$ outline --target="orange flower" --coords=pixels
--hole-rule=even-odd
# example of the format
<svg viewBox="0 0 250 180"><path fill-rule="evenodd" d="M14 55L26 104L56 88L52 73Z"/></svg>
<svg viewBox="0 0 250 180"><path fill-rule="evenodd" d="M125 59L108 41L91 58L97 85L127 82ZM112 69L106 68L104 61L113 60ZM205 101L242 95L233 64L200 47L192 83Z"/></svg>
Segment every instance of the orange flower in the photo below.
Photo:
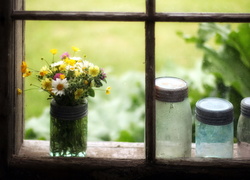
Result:
<svg viewBox="0 0 250 180"><path fill-rule="evenodd" d="M25 73L23 73L23 77L27 77L31 75L33 73L28 69L27 68Z"/></svg>
<svg viewBox="0 0 250 180"><path fill-rule="evenodd" d="M27 63L24 61L22 61L21 70L22 73L25 73L27 68Z"/></svg>

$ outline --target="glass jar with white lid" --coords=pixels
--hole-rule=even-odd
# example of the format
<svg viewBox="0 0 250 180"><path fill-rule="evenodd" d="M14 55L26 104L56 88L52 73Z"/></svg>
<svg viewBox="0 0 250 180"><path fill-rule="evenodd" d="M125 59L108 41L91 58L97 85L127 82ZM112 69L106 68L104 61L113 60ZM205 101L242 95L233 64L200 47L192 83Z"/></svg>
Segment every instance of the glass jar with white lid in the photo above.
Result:
<svg viewBox="0 0 250 180"><path fill-rule="evenodd" d="M156 97L155 95L156 103L156 158L172 158L191 157L192 132L192 116L191 109L188 97L188 88L187 83L183 80L179 78L173 77L160 77L155 79L155 87Z"/></svg>

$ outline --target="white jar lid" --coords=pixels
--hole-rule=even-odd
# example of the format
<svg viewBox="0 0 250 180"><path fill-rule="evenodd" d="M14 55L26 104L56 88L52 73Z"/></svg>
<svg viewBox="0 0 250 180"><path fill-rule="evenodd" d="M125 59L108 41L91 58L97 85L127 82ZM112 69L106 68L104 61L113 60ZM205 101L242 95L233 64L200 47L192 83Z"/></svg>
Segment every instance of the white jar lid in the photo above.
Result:
<svg viewBox="0 0 250 180"><path fill-rule="evenodd" d="M188 90L187 83L183 80L179 78L173 77L160 77L155 79L155 83L156 97L157 100L167 102L180 102L184 100L188 95Z"/></svg>

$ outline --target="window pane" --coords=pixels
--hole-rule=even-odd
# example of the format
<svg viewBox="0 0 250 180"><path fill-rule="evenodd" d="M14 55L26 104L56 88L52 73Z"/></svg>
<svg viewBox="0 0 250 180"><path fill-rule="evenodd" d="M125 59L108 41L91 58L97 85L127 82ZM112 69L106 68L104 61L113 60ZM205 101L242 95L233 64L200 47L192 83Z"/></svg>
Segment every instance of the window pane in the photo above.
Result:
<svg viewBox="0 0 250 180"><path fill-rule="evenodd" d="M207 97L220 97L228 100L234 105L234 131L236 136L236 129L237 123L240 113L240 101L245 97L250 97L250 86L247 81L250 77L250 54L248 50L249 48L250 36L249 37L250 27L248 23L237 23L233 24L227 23L156 23L156 77L168 76L177 77L183 79L188 83L189 93L189 98L194 118L195 112L195 105L198 100ZM192 138L194 143L194 123L193 126L193 134Z"/></svg>
<svg viewBox="0 0 250 180"><path fill-rule="evenodd" d="M248 0L237 0L239 1L231 0L211 0L207 1L197 0L157 0L156 9L159 12L216 12L220 13L224 12L224 13L228 12L233 13L249 13L250 11L250 1Z"/></svg>
<svg viewBox="0 0 250 180"><path fill-rule="evenodd" d="M162 70L167 66L168 67L173 64L177 67L183 67L192 68L194 65L200 58L202 54L192 43L188 44L176 33L181 32L185 32L186 34L190 34L194 35L197 32L198 24L192 23L156 23L156 72L159 72L158 73Z"/></svg>
<svg viewBox="0 0 250 180"><path fill-rule="evenodd" d="M117 1L111 0L85 0L77 1L57 0L52 0L54 1L48 0L26 0L26 10L30 10L57 11L123 11L136 12L140 12L145 11L145 0L135 0L137 1L131 0L121 0Z"/></svg>
<svg viewBox="0 0 250 180"><path fill-rule="evenodd" d="M78 46L81 50L76 55L82 56L87 55L87 60L103 68L107 74L107 84L104 83L103 90L95 90L95 98L89 97L89 125L88 135L89 141L127 141L144 142L144 122L145 110L144 65L144 49L145 45L144 40L144 23L134 23L124 22L120 23L114 22L54 22L41 21L37 22L31 21L27 21L26 26L26 60L30 69L40 70L42 66L46 65L45 59L50 64L53 55L48 51L54 48L58 49L58 54L55 55L55 60L59 60L61 54L65 52L72 53L71 46ZM45 92L40 92L35 86L35 90L30 90L25 92L26 102L25 108L26 116L26 130L32 128L37 138L48 137L49 127L49 101L47 100L48 94ZM31 83L40 86L40 83L35 79L31 77L27 77L25 81L26 85L26 89L34 88L34 86L29 87ZM111 94L106 96L105 91L106 86L111 86ZM40 136L43 131L47 131Z"/></svg>
<svg viewBox="0 0 250 180"><path fill-rule="evenodd" d="M194 35L197 31L198 24L190 23L156 23L156 77L165 77L167 76L180 78L187 82L189 90L193 87L200 88L200 76L196 77L199 72L200 74L200 66L202 54L195 46L194 44L187 44L181 37L177 35L177 32L181 31L186 34ZM191 133L192 131L190 113L187 109L190 102L192 106L194 105L196 99L191 99L193 98L189 93L189 102L185 101L182 103L174 103L172 110L168 109L168 103L161 103L161 101L156 101L156 158L168 158L185 157L189 156L191 144L190 147L185 148L186 144L190 143L191 137L194 144L194 136L192 137ZM174 115L174 113L179 110L179 113ZM186 112L185 116L182 115Z"/></svg>

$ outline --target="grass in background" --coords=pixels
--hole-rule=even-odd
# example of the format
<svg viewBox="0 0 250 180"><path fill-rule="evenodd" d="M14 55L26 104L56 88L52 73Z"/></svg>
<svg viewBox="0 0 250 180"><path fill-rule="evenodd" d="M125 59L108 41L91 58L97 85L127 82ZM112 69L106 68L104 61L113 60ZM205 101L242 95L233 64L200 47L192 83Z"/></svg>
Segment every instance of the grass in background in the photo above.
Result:
<svg viewBox="0 0 250 180"><path fill-rule="evenodd" d="M136 12L145 11L145 0L121 0L117 1L113 0L83 0L77 1L57 0L52 0L54 1L48 0L26 0L26 9L29 10L36 10L63 11L123 11Z"/></svg>
<svg viewBox="0 0 250 180"><path fill-rule="evenodd" d="M51 11L55 10L60 11L112 11L135 12L145 12L145 8L146 0L121 0L117 1L111 0L90 0L92 1L86 0L76 1L56 0L50 1L52 0L26 0L26 10L47 10ZM219 12L242 13L250 13L250 0L239 0L238 1L232 0L211 0L207 1L195 0L156 0L156 11L161 12Z"/></svg>
<svg viewBox="0 0 250 180"><path fill-rule="evenodd" d="M250 1L248 0L236 0L238 1L232 0L211 0L207 1L201 0L156 0L156 10L159 12L205 12L226 13L249 13L250 11Z"/></svg>

